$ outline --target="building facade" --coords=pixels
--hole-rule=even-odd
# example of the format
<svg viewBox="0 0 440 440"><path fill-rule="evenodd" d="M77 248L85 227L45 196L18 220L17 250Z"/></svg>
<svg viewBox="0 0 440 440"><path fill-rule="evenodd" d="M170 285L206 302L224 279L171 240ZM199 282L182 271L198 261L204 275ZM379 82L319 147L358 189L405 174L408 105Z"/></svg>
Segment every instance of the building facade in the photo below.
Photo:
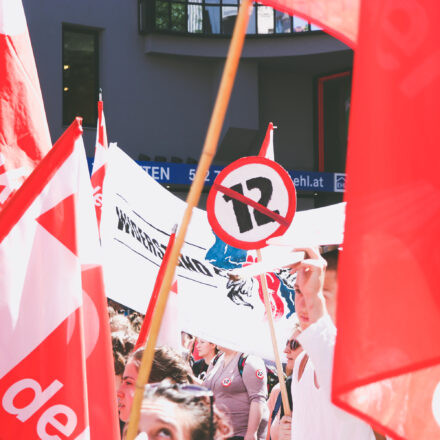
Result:
<svg viewBox="0 0 440 440"><path fill-rule="evenodd" d="M84 117L84 139L88 156L93 157L96 132L96 105L98 89L102 88L109 141L114 141L135 160L177 164L195 164L199 157L216 96L238 6L233 0L39 0L23 0L53 143L77 114ZM269 121L278 127L274 135L275 159L288 170L322 173L344 173L353 52L344 44L297 17L292 18L256 3L251 17L243 53L214 164L221 167L242 156L257 154ZM342 201L342 192L318 187L298 191L298 207L302 210ZM188 188L186 183L169 181L170 189L183 198Z"/></svg>

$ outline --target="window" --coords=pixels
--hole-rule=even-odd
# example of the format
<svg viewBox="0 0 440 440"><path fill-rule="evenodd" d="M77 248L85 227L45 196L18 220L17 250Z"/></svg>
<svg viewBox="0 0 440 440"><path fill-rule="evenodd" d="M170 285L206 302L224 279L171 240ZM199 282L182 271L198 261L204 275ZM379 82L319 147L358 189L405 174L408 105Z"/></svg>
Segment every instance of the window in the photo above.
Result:
<svg viewBox="0 0 440 440"><path fill-rule="evenodd" d="M180 33L210 35L231 35L238 12L239 0L138 0L139 26L139 32L144 34L152 32ZM310 32L320 29L297 17L292 17L287 14L276 11L269 7L254 3L247 31L248 35L276 35Z"/></svg>
<svg viewBox="0 0 440 440"><path fill-rule="evenodd" d="M62 53L63 91L63 124L68 125L73 121L76 116L82 116L84 126L95 126L97 118L97 107L99 80L98 63L99 56L98 47L98 31L84 28L63 25Z"/></svg>
<svg viewBox="0 0 440 440"><path fill-rule="evenodd" d="M323 172L344 172L346 159L348 128L348 123L350 106L351 88L351 72L347 71L318 78L318 171Z"/></svg>

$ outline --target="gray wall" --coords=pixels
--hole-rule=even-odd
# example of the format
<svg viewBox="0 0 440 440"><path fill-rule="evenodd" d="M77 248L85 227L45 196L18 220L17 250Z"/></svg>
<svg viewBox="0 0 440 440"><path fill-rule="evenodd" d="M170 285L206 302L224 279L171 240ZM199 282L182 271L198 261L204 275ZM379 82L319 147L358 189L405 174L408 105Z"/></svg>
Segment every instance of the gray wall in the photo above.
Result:
<svg viewBox="0 0 440 440"><path fill-rule="evenodd" d="M229 40L163 35L139 36L137 28L137 0L23 0L38 70L53 143L65 129L62 123L62 23L81 25L100 29L100 84L103 89L105 115L109 140L115 142L136 160L142 152L153 158L157 155L199 158L221 76ZM248 134L245 142L252 144L254 155L270 120L278 126L275 136L276 159L287 168L313 170L316 164L314 142L315 80L317 76L350 68L353 54L340 42L324 34L282 38L247 38L229 107L222 132L222 137L231 133L230 129L239 129L238 133ZM85 127L84 138L89 157L94 155L95 129ZM234 145L229 144L231 152L225 151L221 163L233 160ZM313 197L303 203L313 205Z"/></svg>

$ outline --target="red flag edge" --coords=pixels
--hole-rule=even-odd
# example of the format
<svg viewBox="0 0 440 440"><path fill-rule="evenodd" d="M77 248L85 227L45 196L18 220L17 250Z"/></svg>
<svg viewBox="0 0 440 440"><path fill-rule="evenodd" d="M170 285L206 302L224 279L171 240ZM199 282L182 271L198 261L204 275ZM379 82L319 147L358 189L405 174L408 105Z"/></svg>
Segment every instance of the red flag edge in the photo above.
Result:
<svg viewBox="0 0 440 440"><path fill-rule="evenodd" d="M74 148L75 143L64 142L70 136L77 137L83 133L82 122L82 118L77 117L56 142L52 148L32 172L22 185L6 204L5 208L0 213L0 244L41 192L56 172L72 153Z"/></svg>

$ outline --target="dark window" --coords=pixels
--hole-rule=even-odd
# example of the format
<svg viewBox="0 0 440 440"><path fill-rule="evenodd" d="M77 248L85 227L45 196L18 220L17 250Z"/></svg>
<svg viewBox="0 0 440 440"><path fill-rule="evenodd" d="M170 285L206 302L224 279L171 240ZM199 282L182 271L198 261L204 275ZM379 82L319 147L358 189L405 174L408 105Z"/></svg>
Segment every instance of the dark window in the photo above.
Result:
<svg viewBox="0 0 440 440"><path fill-rule="evenodd" d="M76 116L82 116L84 126L95 126L97 118L97 106L99 81L98 62L99 57L98 46L98 31L65 25L63 25L63 52L62 56L63 62L63 124L68 125L73 121Z"/></svg>
<svg viewBox="0 0 440 440"><path fill-rule="evenodd" d="M343 72L318 78L318 170L322 172L345 172L345 167L347 146L348 124L350 106L351 88L351 72Z"/></svg>
<svg viewBox="0 0 440 440"><path fill-rule="evenodd" d="M238 12L239 1L235 0L138 0L139 26L140 33L158 32L215 35L231 35ZM247 35L279 35L320 30L320 28L311 25L306 21L297 17L292 17L287 14L276 11L270 7L254 3L247 31Z"/></svg>

